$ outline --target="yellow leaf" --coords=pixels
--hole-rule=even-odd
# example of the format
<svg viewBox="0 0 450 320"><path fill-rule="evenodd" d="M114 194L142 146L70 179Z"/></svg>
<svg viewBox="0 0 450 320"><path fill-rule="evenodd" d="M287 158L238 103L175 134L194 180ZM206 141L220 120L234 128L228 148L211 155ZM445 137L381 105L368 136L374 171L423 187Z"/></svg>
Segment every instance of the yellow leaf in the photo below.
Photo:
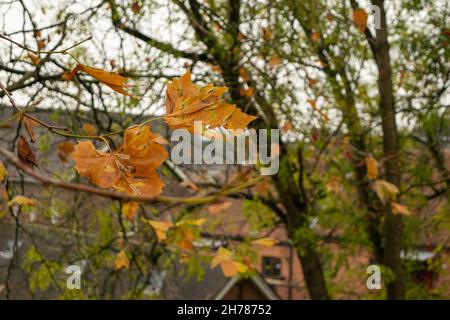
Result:
<svg viewBox="0 0 450 320"><path fill-rule="evenodd" d="M4 180L8 173L7 172L5 167L1 161L0 164L0 182Z"/></svg>
<svg viewBox="0 0 450 320"><path fill-rule="evenodd" d="M35 200L29 198L21 195L17 195L19 196L15 196L11 201L9 201L7 206L9 207L15 204L20 205L24 205L35 206L36 204Z"/></svg>
<svg viewBox="0 0 450 320"><path fill-rule="evenodd" d="M163 241L167 239L167 235L166 234L169 229L173 227L172 223L168 221L163 221L147 220L143 220L150 225L154 230L157 236L158 240L159 241Z"/></svg>
<svg viewBox="0 0 450 320"><path fill-rule="evenodd" d="M188 219L182 220L176 223L176 226L191 225L196 226L200 226L204 224L207 220L203 218L199 218L201 219Z"/></svg>
<svg viewBox="0 0 450 320"><path fill-rule="evenodd" d="M368 15L366 11L363 9L358 9L354 11L353 12L353 20L355 24L359 29L362 32L364 32L367 26L368 19Z"/></svg>
<svg viewBox="0 0 450 320"><path fill-rule="evenodd" d="M139 208L139 203L137 202L126 202L128 203L124 203L122 207L122 214L126 216L129 220L133 220Z"/></svg>
<svg viewBox="0 0 450 320"><path fill-rule="evenodd" d="M248 269L247 265L244 264L240 262L234 262L237 269L238 273L244 273L248 271Z"/></svg>
<svg viewBox="0 0 450 320"><path fill-rule="evenodd" d="M279 241L275 239L267 237L266 238L262 238L255 240L251 242L254 245L261 245L267 247L271 247L278 243Z"/></svg>
<svg viewBox="0 0 450 320"><path fill-rule="evenodd" d="M114 268L115 270L119 270L123 268L128 269L129 269L129 265L130 263L129 259L124 251L122 249L117 255L114 261Z"/></svg>
<svg viewBox="0 0 450 320"><path fill-rule="evenodd" d="M382 203L386 203L387 201L391 201L395 200L398 193L399 193L399 189L394 185L384 180L376 180L374 184L375 190Z"/></svg>
<svg viewBox="0 0 450 320"><path fill-rule="evenodd" d="M28 53L27 56L30 61L32 61L33 64L38 65L40 62L41 61L39 57L38 56L31 53Z"/></svg>
<svg viewBox="0 0 450 320"><path fill-rule="evenodd" d="M211 263L211 268L213 268L222 263L228 261L232 261L232 252L227 249L223 247L220 247L217 252Z"/></svg>
<svg viewBox="0 0 450 320"><path fill-rule="evenodd" d="M391 202L391 209L394 214L409 215L411 215L411 213L408 207L404 205L395 202Z"/></svg>
<svg viewBox="0 0 450 320"><path fill-rule="evenodd" d="M370 155L365 159L366 167L366 171L367 177L371 180L375 180L378 176L378 164L377 160Z"/></svg>
<svg viewBox="0 0 450 320"><path fill-rule="evenodd" d="M221 247L217 252L214 258L211 263L211 268L215 268L216 266L220 265L222 271L225 277L233 277L240 273L244 273L247 272L248 268L245 264L233 260L233 255L228 249Z"/></svg>

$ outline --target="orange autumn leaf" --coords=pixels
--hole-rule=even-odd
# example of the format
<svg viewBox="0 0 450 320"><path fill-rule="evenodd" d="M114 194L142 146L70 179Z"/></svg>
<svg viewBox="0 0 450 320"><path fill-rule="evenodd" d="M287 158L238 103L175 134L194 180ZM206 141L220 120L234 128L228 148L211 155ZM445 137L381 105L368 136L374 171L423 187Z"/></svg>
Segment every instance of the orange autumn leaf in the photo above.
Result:
<svg viewBox="0 0 450 320"><path fill-rule="evenodd" d="M123 268L125 269L129 269L130 262L128 257L124 251L122 249L117 255L114 261L114 268L115 270L119 270Z"/></svg>
<svg viewBox="0 0 450 320"><path fill-rule="evenodd" d="M211 64L210 67L212 71L217 73L222 74L223 72L222 68L220 66Z"/></svg>
<svg viewBox="0 0 450 320"><path fill-rule="evenodd" d="M213 204L208 206L208 210L210 214L215 215L216 215L229 208L232 204L232 203L228 201L224 201L224 202Z"/></svg>
<svg viewBox="0 0 450 320"><path fill-rule="evenodd" d="M358 9L353 11L353 21L360 31L360 32L364 32L367 26L368 19L368 15L366 11L363 9Z"/></svg>
<svg viewBox="0 0 450 320"><path fill-rule="evenodd" d="M317 42L319 41L321 36L319 32L315 31L314 32L313 31L311 35L311 39L313 42Z"/></svg>
<svg viewBox="0 0 450 320"><path fill-rule="evenodd" d="M395 202L391 202L391 209L392 213L396 214L405 215L411 215L411 212L407 206Z"/></svg>
<svg viewBox="0 0 450 320"><path fill-rule="evenodd" d="M39 39L41 40L37 40L37 43L38 51L40 51L46 47L47 41L46 39Z"/></svg>
<svg viewBox="0 0 450 320"><path fill-rule="evenodd" d="M332 176L328 181L326 184L326 187L329 192L337 193L339 192L341 188L340 179L338 176Z"/></svg>
<svg viewBox="0 0 450 320"><path fill-rule="evenodd" d="M225 277L233 277L241 273L245 273L248 269L246 265L240 262L234 261L232 253L228 249L221 247L217 252L211 263L211 268L214 268L220 265L220 266Z"/></svg>
<svg viewBox="0 0 450 320"><path fill-rule="evenodd" d="M164 185L159 176L155 170L162 165L168 156L167 152L164 147L157 143L158 135L151 132L149 126L136 126L126 130L124 136L121 146L115 151L106 153L100 151L95 148L91 141L81 141L75 146L71 156L76 163L75 168L80 175L88 177L93 183L102 188L113 188L119 191L137 195L152 196L156 196L160 194Z"/></svg>
<svg viewBox="0 0 450 320"><path fill-rule="evenodd" d="M227 104L222 97L224 93L228 91L228 87L216 87L211 84L204 86L195 85L191 80L191 75L188 70L181 78L175 78L167 84L166 103L166 114L164 117L166 123L173 129L183 128L193 132L195 121L201 121L203 125L208 126L212 129L222 126L228 129L243 129L252 121L257 118L244 113L234 105Z"/></svg>
<svg viewBox="0 0 450 320"><path fill-rule="evenodd" d="M287 133L291 131L293 128L292 122L290 120L286 120L282 128L281 129L281 130L283 133Z"/></svg>
<svg viewBox="0 0 450 320"><path fill-rule="evenodd" d="M281 60L279 56L275 53L276 54L271 55L269 60L269 64L273 67L274 67L278 66L281 62Z"/></svg>
<svg viewBox="0 0 450 320"><path fill-rule="evenodd" d="M127 78L120 75L116 72L108 72L101 69L91 67L81 64L77 64L75 68L70 72L64 73L62 77L64 80L71 81L78 71L82 71L90 75L99 81L103 83L108 86L115 91L124 95L130 96L129 93L125 91L125 88L130 86L125 84Z"/></svg>
<svg viewBox="0 0 450 320"><path fill-rule="evenodd" d="M122 207L122 214L128 218L128 220L133 220L139 208L139 203L137 202L135 202L131 201L133 202L128 202L123 204Z"/></svg>
<svg viewBox="0 0 450 320"><path fill-rule="evenodd" d="M58 144L57 147L58 151L58 155L61 161L63 162L67 162L68 157L74 150L74 145L72 142L68 141L67 142L63 142Z"/></svg>
<svg viewBox="0 0 450 320"><path fill-rule="evenodd" d="M91 136L95 136L97 134L97 130L95 126L94 125L89 123L85 123L84 125L83 123L82 129L85 133Z"/></svg>
<svg viewBox="0 0 450 320"><path fill-rule="evenodd" d="M310 87L314 87L319 81L316 79L312 78L308 78L308 84Z"/></svg>
<svg viewBox="0 0 450 320"><path fill-rule="evenodd" d="M37 65L39 64L41 60L40 59L37 55L30 53L29 54L28 52L27 57L33 64Z"/></svg>
<svg viewBox="0 0 450 320"><path fill-rule="evenodd" d="M371 180L375 180L378 176L378 164L377 160L370 155L368 156L367 156L365 160L366 166L366 171L367 177Z"/></svg>
<svg viewBox="0 0 450 320"><path fill-rule="evenodd" d="M247 71L244 67L240 67L239 70L239 74L243 81L246 82L250 79L249 75Z"/></svg>
<svg viewBox="0 0 450 320"><path fill-rule="evenodd" d="M250 97L252 97L254 94L254 90L253 88L249 88L245 89L241 88L239 93L240 93L241 96Z"/></svg>
<svg viewBox="0 0 450 320"><path fill-rule="evenodd" d="M264 40L266 40L267 41L272 39L273 37L273 32L267 28L262 28L262 32Z"/></svg>
<svg viewBox="0 0 450 320"><path fill-rule="evenodd" d="M136 1L134 2L133 2L131 6L131 11L132 9L133 13L138 14L140 12L141 8L141 7L137 1Z"/></svg>
<svg viewBox="0 0 450 320"><path fill-rule="evenodd" d="M33 143L37 140L36 139L34 131L34 127L38 124L35 121L27 117L24 117L23 119L23 123L27 132L31 142Z"/></svg>

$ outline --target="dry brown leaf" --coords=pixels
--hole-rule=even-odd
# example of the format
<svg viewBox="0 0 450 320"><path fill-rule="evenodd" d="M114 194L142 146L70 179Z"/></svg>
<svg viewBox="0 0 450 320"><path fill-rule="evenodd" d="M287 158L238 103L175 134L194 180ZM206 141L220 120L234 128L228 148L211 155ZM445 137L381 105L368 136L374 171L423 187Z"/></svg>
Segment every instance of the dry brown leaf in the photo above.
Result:
<svg viewBox="0 0 450 320"><path fill-rule="evenodd" d="M133 2L131 6L131 11L132 9L133 13L137 14L140 13L141 7L137 1Z"/></svg>
<svg viewBox="0 0 450 320"><path fill-rule="evenodd" d="M167 124L173 129L183 128L194 132L194 121L201 121L204 126L209 126L209 128L216 128L222 126L229 129L243 129L252 121L257 118L241 112L235 105L231 105L225 102L222 97L224 93L229 89L225 87L215 87L211 84L201 87L192 83L189 71L180 78L175 78L167 84L166 105L166 114L164 118Z"/></svg>
<svg viewBox="0 0 450 320"><path fill-rule="evenodd" d="M210 64L210 67L212 71L217 73L222 74L223 72L222 68L220 66L216 65Z"/></svg>
<svg viewBox="0 0 450 320"><path fill-rule="evenodd" d="M247 71L244 67L240 67L239 69L239 73L243 81L246 82L250 79L249 75Z"/></svg>
<svg viewBox="0 0 450 320"><path fill-rule="evenodd" d="M99 81L103 83L108 86L115 91L124 95L130 96L130 94L124 90L128 87L130 87L124 83L128 80L127 78L120 75L116 72L108 72L101 69L90 67L82 64L78 64L71 72L67 72L63 74L62 79L67 81L71 81L78 71L82 71L90 75Z"/></svg>
<svg viewBox="0 0 450 320"><path fill-rule="evenodd" d="M320 41L321 36L319 32L315 31L314 32L313 31L311 35L311 39L313 42L317 42Z"/></svg>
<svg viewBox="0 0 450 320"><path fill-rule="evenodd" d="M223 202L222 202L214 204L208 206L208 210L210 214L215 215L216 215L229 208L232 204L230 201L225 201Z"/></svg>
<svg viewBox="0 0 450 320"><path fill-rule="evenodd" d="M278 66L281 62L281 60L279 56L275 53L270 56L269 63L272 67L274 67Z"/></svg>
<svg viewBox="0 0 450 320"><path fill-rule="evenodd" d="M240 93L241 96L248 97L252 97L254 94L254 89L250 87L251 88L246 88L248 89L241 88L239 93Z"/></svg>
<svg viewBox="0 0 450 320"><path fill-rule="evenodd" d="M319 81L315 79L312 78L308 78L308 84L310 87L314 87Z"/></svg>
<svg viewBox="0 0 450 320"><path fill-rule="evenodd" d="M36 139L34 131L34 127L38 124L35 121L27 117L24 117L23 119L23 123L27 132L31 142L33 143L37 140Z"/></svg>
<svg viewBox="0 0 450 320"><path fill-rule="evenodd" d="M39 39L41 40L37 40L37 43L38 51L40 51L46 47L47 40L45 39Z"/></svg>
<svg viewBox="0 0 450 320"><path fill-rule="evenodd" d="M29 54L28 52L27 57L33 64L37 65L39 64L41 60L40 59L37 55L30 53Z"/></svg>
<svg viewBox="0 0 450 320"><path fill-rule="evenodd" d="M328 181L326 184L326 187L329 192L337 193L339 192L341 188L340 177L336 176L332 176Z"/></svg>
<svg viewBox="0 0 450 320"><path fill-rule="evenodd" d="M102 188L114 188L119 191L131 194L150 196L156 196L160 194L164 185L156 171L168 157L167 151L161 145L156 142L157 136L151 132L149 126L136 126L126 130L123 141L118 150L107 153L96 150L91 141L81 141L75 146L71 156L76 163L75 168L80 175L88 177L93 183Z"/></svg>
<svg viewBox="0 0 450 320"><path fill-rule="evenodd" d="M269 39L270 41L273 37L273 32L271 31L267 28L262 28L262 32L264 40L268 41Z"/></svg>
<svg viewBox="0 0 450 320"><path fill-rule="evenodd" d="M57 145L58 151L58 155L61 161L63 162L67 162L69 156L74 150L74 144L70 141L65 141L67 142L62 142Z"/></svg>
<svg viewBox="0 0 450 320"><path fill-rule="evenodd" d="M281 127L281 131L284 133L287 133L291 131L293 128L292 122L288 120L286 120L282 128Z"/></svg>
<svg viewBox="0 0 450 320"><path fill-rule="evenodd" d="M31 167L36 166L38 166L37 163L35 155L30 146L26 140L21 134L19 138L17 145L17 151L19 159L27 165Z"/></svg>
<svg viewBox="0 0 450 320"><path fill-rule="evenodd" d="M391 183L384 180L376 180L374 183L375 190L382 203L386 203L386 202L395 200L399 191L399 190L396 186Z"/></svg>
<svg viewBox="0 0 450 320"><path fill-rule="evenodd" d="M355 24L361 32L364 32L367 26L368 19L368 15L366 11L363 9L358 9L353 11L353 20Z"/></svg>

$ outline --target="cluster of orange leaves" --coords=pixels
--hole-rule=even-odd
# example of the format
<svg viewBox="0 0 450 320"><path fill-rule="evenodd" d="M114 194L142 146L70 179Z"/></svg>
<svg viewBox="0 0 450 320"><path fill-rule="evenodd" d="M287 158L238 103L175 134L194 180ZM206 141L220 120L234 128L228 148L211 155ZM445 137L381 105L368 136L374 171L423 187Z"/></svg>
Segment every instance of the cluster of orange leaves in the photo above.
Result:
<svg viewBox="0 0 450 320"><path fill-rule="evenodd" d="M152 197L160 194L164 185L156 171L169 156L163 145L164 139L160 135L151 132L150 126L138 126L130 127L125 132L122 143L117 150L110 152L104 152L97 150L91 141L79 141L70 155L76 163L75 168L80 175L88 177L94 184L102 188L113 188L121 192ZM201 121L203 125L213 128L222 126L229 129L243 129L257 117L245 114L234 105L228 104L222 96L229 89L225 87L216 87L211 84L200 86L193 83L189 71L181 77L173 79L167 86L165 122L173 129L186 129L193 132L194 126L194 121ZM71 80L79 70L86 72L118 92L129 95L124 90L125 78L116 73L108 72L78 64L73 71L64 75L64 79Z"/></svg>

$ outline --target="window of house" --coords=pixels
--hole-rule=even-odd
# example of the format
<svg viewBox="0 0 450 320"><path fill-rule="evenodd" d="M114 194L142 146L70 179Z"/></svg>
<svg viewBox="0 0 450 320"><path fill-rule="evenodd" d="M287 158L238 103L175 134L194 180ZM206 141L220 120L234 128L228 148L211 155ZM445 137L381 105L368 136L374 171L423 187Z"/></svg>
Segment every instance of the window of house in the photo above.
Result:
<svg viewBox="0 0 450 320"><path fill-rule="evenodd" d="M282 264L281 259L276 257L263 257L262 260L262 273L265 277L276 278L282 278L281 270Z"/></svg>

